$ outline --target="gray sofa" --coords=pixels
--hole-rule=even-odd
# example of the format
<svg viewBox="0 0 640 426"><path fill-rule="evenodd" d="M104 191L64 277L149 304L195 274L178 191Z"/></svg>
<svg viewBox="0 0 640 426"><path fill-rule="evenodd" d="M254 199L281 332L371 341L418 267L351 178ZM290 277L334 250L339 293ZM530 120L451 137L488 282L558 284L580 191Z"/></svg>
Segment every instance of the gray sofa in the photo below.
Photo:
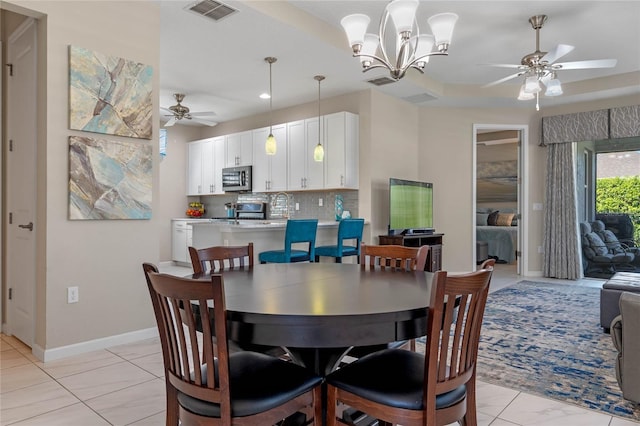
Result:
<svg viewBox="0 0 640 426"><path fill-rule="evenodd" d="M611 326L611 334L614 345L619 353L616 362L616 377L624 398L640 405L640 340L638 337L640 334L640 294L625 292L620 297L620 310L621 314L612 321Z"/></svg>
<svg viewBox="0 0 640 426"><path fill-rule="evenodd" d="M623 292L640 293L640 273L622 272L618 272L613 276L604 284L600 294L600 324L605 332L609 332L609 328L613 319L620 314L619 305L619 298Z"/></svg>

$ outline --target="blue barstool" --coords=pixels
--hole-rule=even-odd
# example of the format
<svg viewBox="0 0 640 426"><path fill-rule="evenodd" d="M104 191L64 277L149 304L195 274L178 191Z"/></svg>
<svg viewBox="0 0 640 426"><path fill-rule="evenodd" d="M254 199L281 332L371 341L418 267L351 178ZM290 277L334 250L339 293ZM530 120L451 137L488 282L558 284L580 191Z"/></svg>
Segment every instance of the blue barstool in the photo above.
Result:
<svg viewBox="0 0 640 426"><path fill-rule="evenodd" d="M287 223L285 234L285 243L284 250L276 250L266 251L259 253L259 260L261 264L268 263L288 263L310 261L314 261L314 254L318 219L289 219ZM292 243L309 243L309 250L304 250L292 249Z"/></svg>
<svg viewBox="0 0 640 426"><path fill-rule="evenodd" d="M352 219L342 219L339 224L337 240L337 245L315 247L315 261L318 262L320 256L334 257L336 263L342 263L342 257L349 256L359 256L364 224L364 219L358 218ZM349 245L344 245L344 240L355 240L355 246Z"/></svg>

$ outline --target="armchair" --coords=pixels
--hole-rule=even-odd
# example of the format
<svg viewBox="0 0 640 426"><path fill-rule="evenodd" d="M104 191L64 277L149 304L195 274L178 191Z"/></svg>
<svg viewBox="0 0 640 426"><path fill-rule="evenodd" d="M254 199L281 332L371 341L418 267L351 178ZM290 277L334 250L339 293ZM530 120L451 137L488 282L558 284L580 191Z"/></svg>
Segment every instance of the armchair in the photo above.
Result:
<svg viewBox="0 0 640 426"><path fill-rule="evenodd" d="M589 222L580 222L580 229L582 252L585 263L585 273L598 269L607 272L613 273L617 271L617 267L621 265L630 265L635 258L634 254L623 250L619 252L614 252L593 229Z"/></svg>
<svg viewBox="0 0 640 426"><path fill-rule="evenodd" d="M615 233L611 230L606 228L604 222L600 220L596 220L591 223L592 230L602 239L609 251L615 254L620 254L629 253L634 255L633 263L637 263L640 262L640 247L635 247L619 240Z"/></svg>
<svg viewBox="0 0 640 426"><path fill-rule="evenodd" d="M616 362L616 377L624 398L634 402L640 404L640 341L637 337L640 332L640 295L629 292L623 292L620 298L620 310L621 314L614 319L611 324L611 334L614 345L619 353Z"/></svg>

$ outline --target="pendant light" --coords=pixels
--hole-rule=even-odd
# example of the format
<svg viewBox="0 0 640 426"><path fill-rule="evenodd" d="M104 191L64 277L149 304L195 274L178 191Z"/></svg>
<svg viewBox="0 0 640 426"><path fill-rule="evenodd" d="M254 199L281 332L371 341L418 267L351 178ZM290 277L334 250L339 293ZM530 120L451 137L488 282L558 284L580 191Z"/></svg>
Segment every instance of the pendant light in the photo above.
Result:
<svg viewBox="0 0 640 426"><path fill-rule="evenodd" d="M272 115L272 64L278 60L274 57L266 57L265 60L269 65L269 88L270 110L270 131L265 143L265 150L267 155L275 155L277 150L277 145L276 140L272 132L272 122L273 124Z"/></svg>
<svg viewBox="0 0 640 426"><path fill-rule="evenodd" d="M313 157L316 162L322 162L324 158L324 151L323 147L321 143L321 124L320 95L320 87L321 81L325 79L325 77L321 75L317 75L313 77L318 83L318 142L314 150Z"/></svg>

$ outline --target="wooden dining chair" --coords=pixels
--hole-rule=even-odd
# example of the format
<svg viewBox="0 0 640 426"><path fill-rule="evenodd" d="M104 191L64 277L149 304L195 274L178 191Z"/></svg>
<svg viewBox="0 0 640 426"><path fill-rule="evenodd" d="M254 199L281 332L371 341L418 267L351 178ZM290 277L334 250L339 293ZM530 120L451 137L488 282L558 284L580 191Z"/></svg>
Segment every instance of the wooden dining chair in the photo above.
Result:
<svg viewBox="0 0 640 426"><path fill-rule="evenodd" d="M193 268L194 274L203 273L210 271L224 273L225 270L230 270L237 267L242 268L252 268L254 264L253 243L251 242L244 246L215 246L202 249L197 249L193 247L189 247L189 252ZM248 350L263 353L286 360L291 358L286 348L278 346L271 346L251 344L244 344L240 345L230 341L231 348L231 352L235 352L241 350Z"/></svg>
<svg viewBox="0 0 640 426"><path fill-rule="evenodd" d="M337 370L326 377L327 391L327 424L331 426L343 422L336 417L337 404L344 404L379 420L378 425L400 424L404 426L444 425L455 422L468 426L476 426L476 364L481 326L488 293L492 269L482 269L472 273L460 275L448 275L446 271L435 272L429 307L425 354L395 349L384 350L358 360Z"/></svg>
<svg viewBox="0 0 640 426"><path fill-rule="evenodd" d="M413 247L408 247L397 245L369 245L362 243L361 248L360 263L362 269L379 269L382 271L404 271L409 272L419 270L424 270L429 249L429 246ZM415 352L415 339L392 342L388 344L352 347L346 354L352 358L359 358L377 351L389 348L404 348Z"/></svg>
<svg viewBox="0 0 640 426"><path fill-rule="evenodd" d="M424 270L429 250L429 246L413 247L409 247L398 245L370 245L362 243L361 247L360 262L362 268L374 268L411 271L420 270Z"/></svg>
<svg viewBox="0 0 640 426"><path fill-rule="evenodd" d="M489 258L482 262L482 263L478 269L492 269L494 268L496 263L496 259L492 258Z"/></svg>
<svg viewBox="0 0 640 426"><path fill-rule="evenodd" d="M313 419L311 424L320 424L322 414L321 395L322 378L301 366L259 353L247 351L230 354L227 343L227 316L224 291L223 276L219 274L211 275L211 283L157 273L157 268L145 263L144 267L162 345L167 392L166 425L198 426L209 425L273 425L299 412L305 413L308 419ZM197 324L201 324L202 339L198 339L199 332ZM209 306L209 309L194 309L194 302L197 307Z"/></svg>
<svg viewBox="0 0 640 426"><path fill-rule="evenodd" d="M251 242L244 246L216 246L200 249L193 247L188 247L194 273L202 273L208 271L221 271L227 269L232 269L238 267L254 267L254 262L253 243Z"/></svg>

